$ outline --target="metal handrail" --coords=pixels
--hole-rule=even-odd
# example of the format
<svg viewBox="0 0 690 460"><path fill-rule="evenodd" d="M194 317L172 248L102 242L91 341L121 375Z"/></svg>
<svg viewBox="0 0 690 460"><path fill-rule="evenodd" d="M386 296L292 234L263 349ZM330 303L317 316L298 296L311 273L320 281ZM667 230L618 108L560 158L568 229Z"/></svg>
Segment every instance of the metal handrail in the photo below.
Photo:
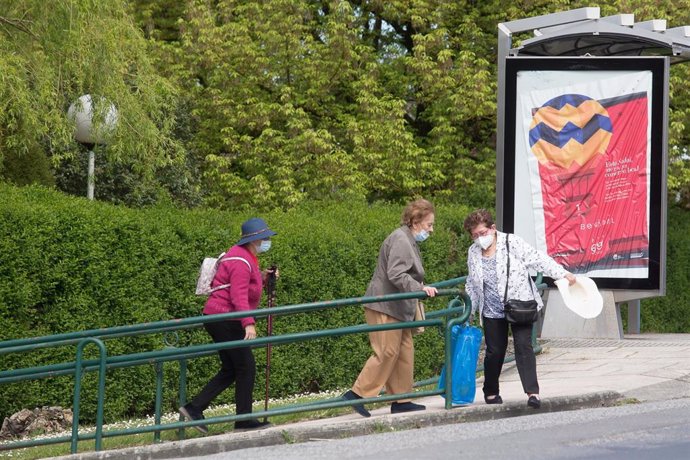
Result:
<svg viewBox="0 0 690 460"><path fill-rule="evenodd" d="M385 301L426 298L426 293L422 291L377 296L360 297L285 306L268 309L201 316L177 320L162 321L129 326L131 335L138 335L171 331L170 323L176 323L175 329L182 329L192 325L249 317L263 317L271 315L302 313L320 309ZM247 345L245 340L186 347L188 356L181 356L178 349L172 349L108 357L108 367L114 368L119 367L130 359L137 359L143 364L171 359L162 359L170 356L181 357L197 357L212 353L221 349ZM6 383L41 376L50 377L73 374L74 362L65 363L0 372L0 383ZM6 347L4 352L9 354L10 350L17 352L40 348L60 346L80 342L84 337L79 333L75 333L80 336L53 342L52 336L23 339L24 343L19 346ZM250 344L256 347L269 344L288 343L303 339L305 333L295 333L272 338L266 337L253 339ZM106 329L97 329L82 332L92 332L94 337L99 339L112 338L111 330L117 330L117 337L121 337L123 326ZM364 329L365 325L335 329L331 334L327 331L312 332L315 338L348 334L351 328ZM384 330L409 327L416 327L418 323L400 327L402 322L395 325L383 325L379 330ZM444 296L458 295L460 291L440 289L437 295ZM86 368L91 370L95 361L84 361ZM353 332L362 332L362 330L354 330ZM65 337L70 334L60 334Z"/></svg>
<svg viewBox="0 0 690 460"><path fill-rule="evenodd" d="M89 343L95 343L99 349L100 354L99 367L99 378L97 408L97 421L95 437L95 442L96 450L101 450L102 440L102 432L105 388L106 356L106 348L103 342L96 338L85 338L78 344L75 367L75 382L73 406L73 422L71 442L71 448L74 453L77 449L78 433L78 424L80 412L80 404L81 382L82 364L83 348Z"/></svg>
<svg viewBox="0 0 690 460"><path fill-rule="evenodd" d="M102 432L102 405L104 400L105 370L109 369L178 360L186 368L186 359L212 354L218 350L247 346L247 340L190 346L108 357L103 339L148 334L197 327L204 323L249 317L264 317L270 315L286 315L322 309L384 301L423 298L428 297L424 291L407 293L362 297L284 306L247 312L230 313L147 323L25 339L12 340L0 343L0 354L29 351L41 348L78 344L76 361L0 372L0 383L4 383L75 374L75 388L74 417L72 435L47 439L27 440L0 445L0 450L70 442L72 453L76 453L78 440L96 439L96 450L101 450L101 438L153 432L155 441L159 440L160 431L186 428L201 424L206 424L245 420L250 418L350 406L353 402L340 400L244 414L210 418L202 421L192 421L160 424L160 401L162 370L157 371L156 417L154 425L106 432ZM319 338L384 330L400 329L424 326L442 326L453 317L460 315L464 323L470 315L469 297L458 289L439 289L438 296L456 296L445 310L429 312L426 320L405 322L382 325L358 325L326 330L296 333L253 339L250 346L258 347L270 344L283 344ZM99 370L99 384L97 426L96 432L92 434L78 434L79 396L81 373ZM387 395L361 400L357 403L386 401L407 397L413 398L441 394L445 390L430 390L401 395ZM100 360L82 360L82 350L89 343L94 343L100 348ZM440 288L461 284L466 278L460 277L431 285ZM181 371L180 394L184 395L186 378Z"/></svg>
<svg viewBox="0 0 690 460"><path fill-rule="evenodd" d="M200 326L205 323L233 319L238 319L251 316L257 318L290 314L343 306L382 301L390 301L428 297L423 291L405 293L391 294L383 296L358 297L326 301L280 306L270 309L262 309L249 312L236 312L224 314L210 315L143 323L133 325L87 330L48 336L19 339L0 342L0 354L4 354L27 351L31 351L41 348L78 344L83 338L94 337L101 339L107 339L127 337L185 329L189 329L189 326ZM465 277L461 277L430 285L438 288L464 283ZM451 295L446 292L441 291L440 295Z"/></svg>
<svg viewBox="0 0 690 460"><path fill-rule="evenodd" d="M71 442L71 452L76 454L78 441L95 439L95 449L100 451L102 438L154 432L154 442L158 442L162 430L179 430L180 437L184 437L184 429L200 425L246 420L255 417L266 417L349 406L358 404L445 394L445 408L452 408L451 389L451 326L467 322L471 313L471 304L468 294L458 289L443 289L462 284L467 280L465 276L432 284L441 296L455 296L444 310L429 311L425 320L379 325L361 325L257 338L250 341L252 347L292 343L320 338L387 330L439 325L444 331L446 378L445 389L420 391L402 395L385 395L353 401L338 399L279 408L248 414L222 416L201 420L161 424L163 371L162 364L168 361L180 361L180 402L184 403L186 396L186 360L212 354L219 350L248 346L245 340L189 346L108 357L103 339L108 339L194 328L204 323L249 317L265 317L269 315L286 315L351 305L359 305L374 302L421 298L428 297L423 291L377 296L361 297L283 306L275 308L146 323L24 339L0 342L0 354L77 344L76 361L0 372L0 384L63 375L75 375L74 416L71 436L21 441L0 445L1 450ZM156 411L154 425L102 432L106 370L140 365L154 364L156 371ZM96 433L79 434L78 427L80 402L79 397L82 372L99 371ZM83 348L91 342L99 347L99 359L82 360ZM415 386L436 383L438 377L419 383ZM545 288L539 275L536 286L541 289ZM533 333L533 345L537 341Z"/></svg>

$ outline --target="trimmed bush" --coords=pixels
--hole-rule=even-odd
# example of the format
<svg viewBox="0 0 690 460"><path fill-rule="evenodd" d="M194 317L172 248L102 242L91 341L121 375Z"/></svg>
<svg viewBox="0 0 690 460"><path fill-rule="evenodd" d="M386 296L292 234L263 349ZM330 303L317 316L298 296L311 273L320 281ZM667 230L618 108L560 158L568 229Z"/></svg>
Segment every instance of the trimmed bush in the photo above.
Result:
<svg viewBox="0 0 690 460"><path fill-rule="evenodd" d="M219 254L238 240L240 225L251 214L210 211L186 211L167 208L136 210L70 197L42 187L18 188L0 184L4 204L0 205L0 340L6 340L201 315L204 299L193 294L202 257ZM401 205L349 203L345 204L311 204L298 209L260 214L278 234L270 252L260 257L263 268L276 263L282 273L276 289L278 306L363 295L374 269L381 241L399 224ZM350 387L371 352L366 335L353 335L273 347L270 396L281 397L300 392ZM645 331L690 332L690 299L685 289L689 284L690 240L687 235L690 213L673 208L669 218L667 297L643 301L642 324ZM421 245L429 283L466 274L466 249L470 243L461 226L468 209L463 206L438 206L434 236ZM106 416L108 420L153 412L155 381L153 365L108 371L106 390ZM22 409L46 405L72 406L73 377L62 377L3 385L0 395L0 418ZM363 324L365 315L358 305L298 315L275 317L273 331L275 335ZM424 379L437 374L443 361L442 338L434 328L415 338L415 378ZM0 356L0 366L3 370L74 361L75 346ZM111 340L105 342L110 356L161 349L166 345L162 334ZM218 369L217 357L211 356L189 361L188 394L195 395ZM173 410L178 405L177 384L179 366L175 363L165 364L165 410ZM91 372L83 379L83 417L94 419L97 377ZM265 350L257 349L256 399L264 398ZM206 333L199 329L179 333L179 345L210 343ZM429 300L428 310L444 308L447 298ZM219 397L217 403L233 402L232 388ZM266 320L258 321L259 334L266 335ZM87 346L86 357L95 358L95 347Z"/></svg>
<svg viewBox="0 0 690 460"><path fill-rule="evenodd" d="M688 289L690 285L690 236L687 231L690 227L690 212L677 207L669 209L668 218L666 296L641 300L641 329L645 332L678 333L690 333L690 293Z"/></svg>
<svg viewBox="0 0 690 460"><path fill-rule="evenodd" d="M0 339L6 340L200 315L204 299L193 294L200 262L204 256L217 255L238 240L240 225L250 214L209 211L186 211L164 208L137 210L74 198L41 187L17 188L3 185L0 227L0 313L4 325ZM381 242L399 223L402 205L350 203L335 205L310 205L294 210L261 214L278 233L270 252L260 257L263 268L275 262L282 272L277 288L277 304L283 305L363 295L372 274ZM350 386L370 353L367 336L357 335L273 347L271 378L271 397L279 397L304 391ZM436 233L422 246L428 282L459 276L465 265L465 249L470 240L458 232L467 209L445 206L437 210ZM151 365L108 372L106 391L106 417L111 418L152 412L154 400L154 371ZM0 396L0 417L23 408L54 404L71 406L73 377L63 377L3 386ZM362 307L354 306L274 319L274 334L323 329L364 323ZM0 356L0 367L7 369L74 361L75 346ZM438 371L442 360L442 338L432 329L417 340L417 378L428 378ZM106 341L109 356L163 348L162 334ZM190 361L188 394L196 394L218 368L216 356ZM94 417L97 375L91 373L85 378L83 392L84 417ZM166 367L166 409L176 408L178 365L169 363ZM209 343L206 333L198 329L180 333L180 344ZM257 399L263 398L265 351L257 350ZM430 301L430 308L444 308L447 298ZM232 402L232 389L221 396L218 402ZM265 334L266 320L258 321L259 334ZM95 347L86 347L88 357L95 357Z"/></svg>

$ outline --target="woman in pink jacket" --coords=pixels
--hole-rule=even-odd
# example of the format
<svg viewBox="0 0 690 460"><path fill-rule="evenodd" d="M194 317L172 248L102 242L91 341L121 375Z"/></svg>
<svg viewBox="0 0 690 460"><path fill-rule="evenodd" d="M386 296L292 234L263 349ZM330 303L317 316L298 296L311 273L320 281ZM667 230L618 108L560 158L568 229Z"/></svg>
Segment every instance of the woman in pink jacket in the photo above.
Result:
<svg viewBox="0 0 690 460"><path fill-rule="evenodd" d="M261 218L252 218L242 224L242 232L241 239L225 253L219 264L216 275L211 285L213 290L204 307L203 314L208 315L251 311L258 307L262 293L263 279L269 271L260 272L257 255L268 251L271 246L271 237L276 235ZM235 392L236 414L252 413L253 392L256 370L255 360L250 347L218 350L222 367L196 397L184 406L180 407L179 411L187 420L200 420L204 418L203 412L219 394L235 382ZM257 335L253 316L239 319L204 323L204 327L215 343L231 341L255 339ZM254 429L263 427L270 424L254 419L235 422L235 429ZM198 425L194 427L204 433L208 432L206 425Z"/></svg>

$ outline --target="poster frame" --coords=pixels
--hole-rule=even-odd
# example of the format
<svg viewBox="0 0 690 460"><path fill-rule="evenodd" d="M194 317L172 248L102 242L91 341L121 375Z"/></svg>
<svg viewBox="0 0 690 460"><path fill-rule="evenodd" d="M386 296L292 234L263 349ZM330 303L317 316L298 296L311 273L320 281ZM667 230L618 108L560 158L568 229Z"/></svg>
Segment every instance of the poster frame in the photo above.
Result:
<svg viewBox="0 0 690 460"><path fill-rule="evenodd" d="M666 174L667 166L668 83L670 62L667 57L589 57L507 57L505 77L505 107L499 107L499 117L503 117L503 151L498 153L498 169L501 173L498 178L497 220L505 232L513 233L515 225L515 212L514 208L516 175L515 152L516 131L517 81L518 73L524 71L593 71L651 71L652 77L650 123L651 123L649 205L648 213L649 227L649 262L647 278L592 277L600 289L644 291L653 291L657 295L663 295L665 291L666 228L667 220L666 208L667 194ZM546 278L547 283L552 286L552 280Z"/></svg>

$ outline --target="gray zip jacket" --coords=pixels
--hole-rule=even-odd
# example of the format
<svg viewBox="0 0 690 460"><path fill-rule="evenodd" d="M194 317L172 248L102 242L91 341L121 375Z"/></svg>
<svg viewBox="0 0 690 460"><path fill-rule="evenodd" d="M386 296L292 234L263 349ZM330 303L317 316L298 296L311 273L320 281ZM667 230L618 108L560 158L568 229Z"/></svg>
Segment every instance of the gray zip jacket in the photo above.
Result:
<svg viewBox="0 0 690 460"><path fill-rule="evenodd" d="M391 233L384 241L381 246L375 271L366 291L366 296L377 296L396 293L419 291L423 288L424 271L419 248L409 227L403 225ZM408 299L395 301L370 303L363 305L367 308L386 314L400 321L413 321L416 311L417 299Z"/></svg>

